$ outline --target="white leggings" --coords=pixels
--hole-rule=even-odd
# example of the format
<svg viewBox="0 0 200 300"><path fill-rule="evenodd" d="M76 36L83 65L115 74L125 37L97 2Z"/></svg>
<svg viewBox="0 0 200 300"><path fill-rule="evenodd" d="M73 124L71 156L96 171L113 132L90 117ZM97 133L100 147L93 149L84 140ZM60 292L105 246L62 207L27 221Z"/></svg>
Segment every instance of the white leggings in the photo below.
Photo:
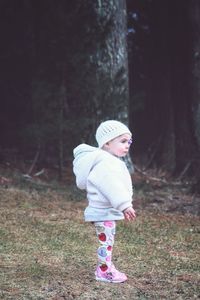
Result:
<svg viewBox="0 0 200 300"><path fill-rule="evenodd" d="M94 222L96 230L96 232L100 245L98 249L97 248L98 266L100 267L101 271L107 271L111 265L112 263L112 253L114 242L115 233L116 227L116 222L114 221L103 221L101 222Z"/></svg>

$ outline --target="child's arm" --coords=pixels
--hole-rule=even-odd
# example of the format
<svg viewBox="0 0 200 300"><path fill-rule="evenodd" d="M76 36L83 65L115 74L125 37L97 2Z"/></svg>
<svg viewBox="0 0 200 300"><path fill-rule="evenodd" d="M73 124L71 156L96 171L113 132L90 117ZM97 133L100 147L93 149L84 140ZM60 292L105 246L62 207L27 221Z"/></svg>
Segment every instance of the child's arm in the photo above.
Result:
<svg viewBox="0 0 200 300"><path fill-rule="evenodd" d="M124 211L123 211L125 219L129 221L134 220L136 218L136 214L134 209L131 207L126 208Z"/></svg>

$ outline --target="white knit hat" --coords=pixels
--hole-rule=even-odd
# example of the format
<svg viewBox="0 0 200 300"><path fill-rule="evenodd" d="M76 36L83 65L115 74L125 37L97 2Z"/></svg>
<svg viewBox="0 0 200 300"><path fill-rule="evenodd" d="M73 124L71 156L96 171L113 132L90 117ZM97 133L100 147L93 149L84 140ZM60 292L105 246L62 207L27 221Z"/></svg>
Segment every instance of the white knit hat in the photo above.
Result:
<svg viewBox="0 0 200 300"><path fill-rule="evenodd" d="M127 133L131 135L132 135L130 131L127 126L122 123L118 121L112 120L108 120L100 124L96 131L96 137L95 135L99 148L100 148L105 144L115 138L119 136Z"/></svg>

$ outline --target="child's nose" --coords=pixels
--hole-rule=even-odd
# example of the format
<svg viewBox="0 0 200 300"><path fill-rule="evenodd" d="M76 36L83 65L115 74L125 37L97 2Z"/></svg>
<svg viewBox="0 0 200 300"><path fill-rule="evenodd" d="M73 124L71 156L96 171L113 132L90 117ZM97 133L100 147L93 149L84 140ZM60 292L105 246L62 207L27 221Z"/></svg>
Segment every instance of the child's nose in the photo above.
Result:
<svg viewBox="0 0 200 300"><path fill-rule="evenodd" d="M128 141L126 144L126 148L129 149L130 147L130 143Z"/></svg>

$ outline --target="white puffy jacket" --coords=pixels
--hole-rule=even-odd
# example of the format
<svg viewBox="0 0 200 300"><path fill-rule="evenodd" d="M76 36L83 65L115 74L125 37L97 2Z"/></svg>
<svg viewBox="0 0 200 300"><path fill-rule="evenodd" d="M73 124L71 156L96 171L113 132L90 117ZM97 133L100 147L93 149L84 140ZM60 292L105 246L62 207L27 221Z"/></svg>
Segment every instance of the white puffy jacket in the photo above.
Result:
<svg viewBox="0 0 200 300"><path fill-rule="evenodd" d="M125 209L132 206L132 183L130 175L128 170L124 162L118 158L103 150L95 147L90 146L86 144L81 144L74 149L73 171L76 177L76 183L79 188L87 191L87 198L89 202L89 206L95 208L110 208L112 207L122 212Z"/></svg>

